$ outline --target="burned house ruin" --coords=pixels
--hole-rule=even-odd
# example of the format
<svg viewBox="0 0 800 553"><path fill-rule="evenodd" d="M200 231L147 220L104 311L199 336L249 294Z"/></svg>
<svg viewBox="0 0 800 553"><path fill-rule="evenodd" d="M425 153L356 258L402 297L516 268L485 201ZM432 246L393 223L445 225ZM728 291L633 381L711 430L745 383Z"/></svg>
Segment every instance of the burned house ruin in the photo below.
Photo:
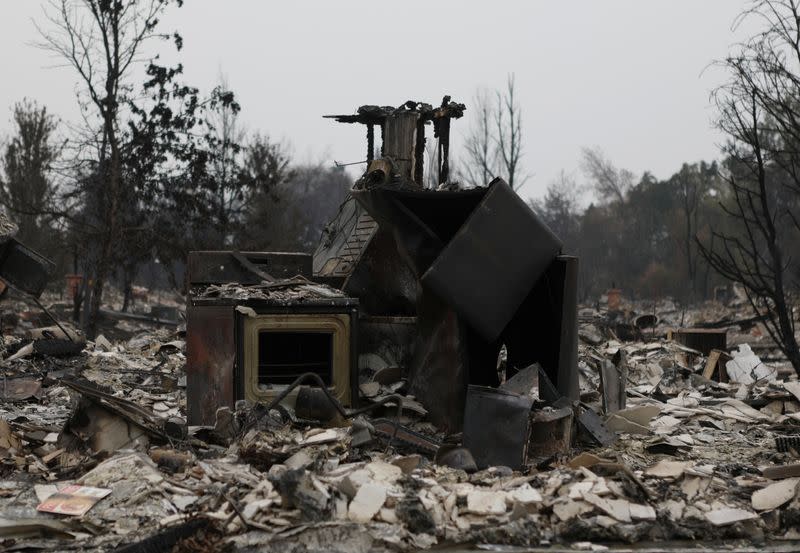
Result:
<svg viewBox="0 0 800 553"><path fill-rule="evenodd" d="M505 423L508 392L499 391L498 357L503 353L506 379L527 368L539 383L539 401L569 406L578 398L576 290L577 258L561 255L561 242L514 191L499 177L480 188L462 189L450 180L448 155L451 120L461 117L466 107L446 97L439 107L409 101L399 107L362 106L355 114L327 116L341 123L365 125L367 140L367 168L323 234L314 255L270 252L192 252L188 268L191 291L187 312L187 383L189 424L213 424L218 407L233 407L237 400L267 401L307 371L316 373L344 405L358 406L358 383L381 371L393 371L408 380L408 390L427 410L431 421L446 432L464 431L465 446L477 433L467 397L482 396L479 409ZM436 168L439 186L434 190L423 187L423 164L427 130L438 142ZM508 426L523 454L514 465L523 463L531 427L532 399L522 399L522 425ZM382 139L376 149L376 126Z"/></svg>

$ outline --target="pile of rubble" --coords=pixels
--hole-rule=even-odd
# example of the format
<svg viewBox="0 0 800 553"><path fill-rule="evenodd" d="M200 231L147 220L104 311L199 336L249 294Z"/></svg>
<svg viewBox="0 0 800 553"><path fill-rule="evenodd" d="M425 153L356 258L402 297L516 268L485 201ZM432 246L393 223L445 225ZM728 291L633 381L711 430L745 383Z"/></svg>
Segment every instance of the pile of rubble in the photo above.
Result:
<svg viewBox="0 0 800 553"><path fill-rule="evenodd" d="M709 356L655 334L650 341L617 341L593 321L581 328L580 365L581 402L601 415L617 440L602 447L582 433L571 449L540 458L521 471L497 465L478 471L460 445L460 435L446 436L425 420L425 409L408 396L404 381L361 381L362 398L378 406L354 417L335 415L315 421L284 403L272 410L240 400L234 410L220 409L215 426L185 427L184 336L173 329L148 330L116 343L101 337L86 343L80 353L59 357L35 351L13 358L26 339L6 335L0 410L0 545L9 550L34 549L172 550L347 551L416 550L451 544L539 546L556 545L599 551L614 544L690 540L744 540L758 545L768 540L800 540L799 462L800 382L779 370L749 382L719 382L720 365L708 372Z"/></svg>

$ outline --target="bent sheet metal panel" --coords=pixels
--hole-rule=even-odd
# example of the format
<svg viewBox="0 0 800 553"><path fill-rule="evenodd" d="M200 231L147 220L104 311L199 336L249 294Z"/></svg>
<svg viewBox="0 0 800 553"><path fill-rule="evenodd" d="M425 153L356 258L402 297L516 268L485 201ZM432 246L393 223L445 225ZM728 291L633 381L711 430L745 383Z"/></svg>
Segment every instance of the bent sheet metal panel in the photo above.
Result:
<svg viewBox="0 0 800 553"><path fill-rule="evenodd" d="M465 398L469 379L469 362L465 327L455 312L432 293L423 291L419 302L418 324L413 356L409 373L409 384L411 393L420 400L429 412L428 417L436 426L447 431L456 432L462 428Z"/></svg>
<svg viewBox="0 0 800 553"><path fill-rule="evenodd" d="M495 179L490 186L489 191L421 278L423 285L429 287L457 311L466 321L488 341L496 340L531 290L535 282L542 276L561 249L562 243L521 198L501 179Z"/></svg>
<svg viewBox="0 0 800 553"><path fill-rule="evenodd" d="M534 286L500 337L508 349L508 366L522 369L535 362L540 364L560 395L576 401L579 395L577 364L577 280L578 258L567 256L557 256ZM541 395L552 402L558 398Z"/></svg>
<svg viewBox="0 0 800 553"><path fill-rule="evenodd" d="M476 386L469 386L466 399L463 438L464 446L470 450L479 469L491 466L507 466L513 469L521 469L526 461L528 444L530 439L531 428L530 419L533 402L531 398L488 387Z"/></svg>
<svg viewBox="0 0 800 553"><path fill-rule="evenodd" d="M354 188L351 192L353 196L383 228L393 232L396 240L400 256L409 264L415 275L422 275L430 266L446 244L458 230L486 193L484 188L467 190L447 191L436 191L378 186L371 188Z"/></svg>
<svg viewBox="0 0 800 553"><path fill-rule="evenodd" d="M0 245L0 277L6 282L18 289L37 298L42 294L55 268L55 264L50 260L13 238Z"/></svg>

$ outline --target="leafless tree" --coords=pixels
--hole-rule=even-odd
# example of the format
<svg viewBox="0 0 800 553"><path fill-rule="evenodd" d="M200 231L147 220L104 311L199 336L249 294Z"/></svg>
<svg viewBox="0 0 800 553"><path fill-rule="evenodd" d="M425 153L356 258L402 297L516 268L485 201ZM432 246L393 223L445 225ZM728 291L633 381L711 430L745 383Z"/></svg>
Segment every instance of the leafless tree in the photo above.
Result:
<svg viewBox="0 0 800 553"><path fill-rule="evenodd" d="M470 184L477 186L485 185L497 176L502 176L512 188L519 189L529 178L522 165L522 159L524 155L521 108L516 97L515 77L512 73L508 78L505 89L496 91L492 94L484 89L479 90L473 98L475 118L466 139L464 162L461 168L461 178Z"/></svg>
<svg viewBox="0 0 800 553"><path fill-rule="evenodd" d="M600 199L609 202L613 202L624 206L626 193L632 188L635 178L634 174L628 170L617 168L597 146L593 148L582 148L582 169L591 182L592 186Z"/></svg>
<svg viewBox="0 0 800 553"><path fill-rule="evenodd" d="M123 177L121 154L125 104L133 91L129 78L147 43L154 38L166 38L156 32L157 21L171 0L49 0L45 9L46 25L39 27L43 47L59 56L76 73L80 86L80 98L85 125L82 131L84 149L94 150L94 155L85 161L93 175L82 180L79 187L91 197L92 213L83 222L92 229L86 234L88 240L85 281L93 283L86 291L83 325L89 336L94 335L104 287L113 270L114 251L124 232L123 213L130 199Z"/></svg>
<svg viewBox="0 0 800 553"><path fill-rule="evenodd" d="M464 164L461 178L473 185L487 185L497 174L497 150L494 129L494 106L492 97L487 89L481 89L474 95L472 111L475 115L468 135L465 141L465 147L467 163Z"/></svg>
<svg viewBox="0 0 800 553"><path fill-rule="evenodd" d="M245 131L239 119L239 112L231 107L222 107L211 116L217 151L213 158L211 169L213 177L217 184L213 210L217 218L216 225L220 235L218 248L230 247L236 230L233 225L241 216L244 209L246 188L241 185L243 160L241 146L245 141ZM220 74L218 86L225 91L229 89L226 77Z"/></svg>
<svg viewBox="0 0 800 553"><path fill-rule="evenodd" d="M512 73L508 78L505 91L496 93L495 127L498 157L501 170L508 184L514 189L519 189L530 177L524 173L521 162L524 153L523 146L521 109L515 96L515 77Z"/></svg>
<svg viewBox="0 0 800 553"><path fill-rule="evenodd" d="M729 279L743 285L753 311L764 316L767 330L796 370L800 374L800 351L796 337L789 278L793 270L793 252L787 246L790 236L800 230L800 107L797 93L800 83L800 12L796 0L756 0L741 18L757 18L764 27L753 38L740 45L720 64L729 72L729 80L712 95L719 111L718 125L730 139L724 149L728 159L726 181L731 193L731 202L722 208L736 223L737 232L714 232L715 248L701 245L701 252L715 270Z"/></svg>

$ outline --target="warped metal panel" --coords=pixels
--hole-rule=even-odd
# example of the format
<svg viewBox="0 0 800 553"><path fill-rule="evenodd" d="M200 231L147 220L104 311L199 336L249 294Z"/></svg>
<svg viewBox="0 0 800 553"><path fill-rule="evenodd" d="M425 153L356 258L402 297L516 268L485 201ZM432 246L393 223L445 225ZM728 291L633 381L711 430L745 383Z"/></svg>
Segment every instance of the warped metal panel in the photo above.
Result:
<svg viewBox="0 0 800 553"><path fill-rule="evenodd" d="M524 201L501 179L495 179L480 203L423 275L421 281L449 304L488 342L497 339L538 280L561 250L561 242Z"/></svg>
<svg viewBox="0 0 800 553"><path fill-rule="evenodd" d="M507 466L513 469L520 469L525 465L531 430L531 409L534 401L530 398L493 388L470 385L467 392L463 436L464 446L470 450L479 469L491 466Z"/></svg>
<svg viewBox="0 0 800 553"><path fill-rule="evenodd" d="M235 382L234 375L236 355L236 343L234 333L234 306L193 306L190 301L187 311L187 361L186 365L187 379L187 401L188 423L192 425L214 425L216 418L216 410L220 407L227 406L233 408L235 401Z"/></svg>
<svg viewBox="0 0 800 553"><path fill-rule="evenodd" d="M55 268L55 263L27 247L12 237L0 246L0 277L14 287L35 297L39 297L44 290L51 275Z"/></svg>

